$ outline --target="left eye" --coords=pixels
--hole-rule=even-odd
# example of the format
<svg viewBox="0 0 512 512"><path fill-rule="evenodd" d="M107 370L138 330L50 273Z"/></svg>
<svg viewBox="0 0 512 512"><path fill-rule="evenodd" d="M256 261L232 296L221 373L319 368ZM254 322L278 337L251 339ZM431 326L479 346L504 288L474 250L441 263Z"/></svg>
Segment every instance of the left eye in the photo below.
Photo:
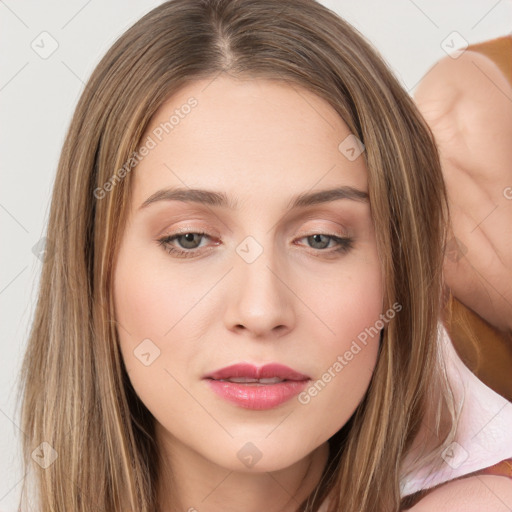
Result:
<svg viewBox="0 0 512 512"><path fill-rule="evenodd" d="M204 232L188 232L186 233L181 233L164 237L158 240L159 243L168 253L176 255L178 257L192 257L196 255L198 247L197 244L201 238L212 238ZM320 245L316 249L321 252L327 252L323 250L328 246L332 240L338 245L334 250L329 252L342 253L347 252L353 247L353 239L346 237L318 233L311 235L302 237L295 240L302 240L307 239L309 243ZM177 240L181 248L178 248L171 243ZM320 240L323 236L324 241Z"/></svg>
<svg viewBox="0 0 512 512"><path fill-rule="evenodd" d="M206 233L202 232L188 232L186 233L181 233L173 235L167 236L159 240L160 245L162 245L166 251L171 254L175 254L179 256L188 257L195 256L190 251L197 248L195 245L198 239L205 237L210 238ZM171 244L175 240L179 240L182 247L188 250L182 250L178 248ZM184 246L182 241L182 240L184 240Z"/></svg>

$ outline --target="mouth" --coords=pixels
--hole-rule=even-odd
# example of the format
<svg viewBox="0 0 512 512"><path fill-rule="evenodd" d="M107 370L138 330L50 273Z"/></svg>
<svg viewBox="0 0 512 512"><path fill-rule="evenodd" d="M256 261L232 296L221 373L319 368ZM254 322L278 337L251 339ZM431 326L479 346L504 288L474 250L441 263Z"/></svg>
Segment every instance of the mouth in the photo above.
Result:
<svg viewBox="0 0 512 512"><path fill-rule="evenodd" d="M272 384L283 381L301 381L308 380L311 378L287 366L277 363L271 363L259 367L249 363L239 363L214 371L203 378L221 381L228 381L240 383L251 383Z"/></svg>
<svg viewBox="0 0 512 512"><path fill-rule="evenodd" d="M279 378L280 377L256 379L240 377L240 378L216 379L211 380L216 380L220 382L228 382L244 384L251 385L269 385L276 384L282 382L291 382L291 380Z"/></svg>
<svg viewBox="0 0 512 512"><path fill-rule="evenodd" d="M207 381L211 390L229 402L243 408L257 410L271 409L285 403L305 388L310 379L310 377L281 364L273 363L258 367L247 362L226 367L206 375L203 379Z"/></svg>

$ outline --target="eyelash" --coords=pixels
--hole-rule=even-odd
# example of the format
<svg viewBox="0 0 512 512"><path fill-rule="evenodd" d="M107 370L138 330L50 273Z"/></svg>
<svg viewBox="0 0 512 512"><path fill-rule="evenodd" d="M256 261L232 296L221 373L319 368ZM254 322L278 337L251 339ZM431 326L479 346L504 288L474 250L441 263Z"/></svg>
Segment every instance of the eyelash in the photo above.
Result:
<svg viewBox="0 0 512 512"><path fill-rule="evenodd" d="M199 231L188 231L166 236L158 240L160 246L162 246L166 252L179 258L187 258L196 257L197 249L182 250L169 245L172 241L188 234L195 234L204 237L211 238L207 233ZM317 235L325 236L339 244L338 248L330 251L323 249L313 249L313 251L324 252L331 255L334 253L337 254L344 254L350 251L353 247L353 239L348 237L341 237L325 233L312 233L314 234L302 236L296 240L299 240Z"/></svg>

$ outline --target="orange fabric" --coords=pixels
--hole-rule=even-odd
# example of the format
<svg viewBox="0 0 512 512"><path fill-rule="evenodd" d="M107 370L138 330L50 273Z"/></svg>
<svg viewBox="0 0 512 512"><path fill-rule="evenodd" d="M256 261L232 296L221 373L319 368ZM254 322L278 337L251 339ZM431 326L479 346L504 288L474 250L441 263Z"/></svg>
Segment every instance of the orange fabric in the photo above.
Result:
<svg viewBox="0 0 512 512"><path fill-rule="evenodd" d="M455 298L452 299L446 309L445 325L457 353L464 363L482 382L508 400L512 402L512 335L500 331L496 329L478 315Z"/></svg>
<svg viewBox="0 0 512 512"><path fill-rule="evenodd" d="M512 458L508 458L492 466L477 472L476 474L489 475L495 475L504 476L508 477L512 479Z"/></svg>
<svg viewBox="0 0 512 512"><path fill-rule="evenodd" d="M512 402L512 334L502 332L496 329L455 298L447 307L447 315L445 325L455 348L459 356L469 369L485 384L508 400ZM493 60L512 85L512 36L508 35L468 46L467 50L478 52ZM452 310L450 315L449 310L450 306Z"/></svg>
<svg viewBox="0 0 512 512"><path fill-rule="evenodd" d="M483 54L495 62L496 64L511 83L512 83L512 35L508 36L504 36L480 43L469 45L467 50L476 51Z"/></svg>

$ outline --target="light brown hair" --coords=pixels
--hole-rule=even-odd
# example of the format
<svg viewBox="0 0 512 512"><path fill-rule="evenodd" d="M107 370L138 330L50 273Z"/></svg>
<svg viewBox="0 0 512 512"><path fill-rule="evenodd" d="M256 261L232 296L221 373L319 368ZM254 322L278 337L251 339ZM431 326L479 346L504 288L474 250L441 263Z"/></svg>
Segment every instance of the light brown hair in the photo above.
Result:
<svg viewBox="0 0 512 512"><path fill-rule="evenodd" d="M157 495L159 449L155 443L153 418L132 389L120 354L113 305L112 286L116 257L129 205L134 168L99 199L93 192L108 182L137 149L150 120L162 103L188 82L227 73L238 79L265 78L305 87L330 103L365 147L363 154L368 172L369 197L385 283L384 311L397 302L403 307L384 329L377 365L369 389L352 418L330 441L332 457L316 490L299 510L315 511L328 492L332 498L329 511L393 512L400 506L401 462L420 426L430 402L438 419L449 406L449 393L439 367L437 333L442 294L442 265L447 209L443 180L434 138L414 104L375 49L347 22L314 0L170 0L148 13L116 41L92 74L78 103L62 151L55 181L47 235L55 250L44 260L37 307L21 374L23 395L21 425L27 435L23 442L25 469L36 469L36 489L41 511L120 511L126 502L132 511L147 512L158 510ZM47 469L36 467L30 453L45 440L59 454ZM444 434L438 427L439 445L423 462L436 459L453 432L453 421Z"/></svg>

